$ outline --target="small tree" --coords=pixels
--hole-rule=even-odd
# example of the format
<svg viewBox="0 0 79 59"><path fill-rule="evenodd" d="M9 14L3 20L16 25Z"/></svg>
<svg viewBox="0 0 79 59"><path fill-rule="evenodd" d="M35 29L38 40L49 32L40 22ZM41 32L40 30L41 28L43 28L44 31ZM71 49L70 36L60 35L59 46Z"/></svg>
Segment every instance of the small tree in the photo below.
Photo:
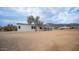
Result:
<svg viewBox="0 0 79 59"><path fill-rule="evenodd" d="M37 27L38 28L42 27L43 24L44 23L39 20L41 18L38 16L37 15L35 19L33 16L29 16L28 18L27 16L27 21L30 26L33 22L35 26L35 30L37 31Z"/></svg>
<svg viewBox="0 0 79 59"><path fill-rule="evenodd" d="M34 21L34 17L32 16L28 16L27 19L28 24L31 25Z"/></svg>
<svg viewBox="0 0 79 59"><path fill-rule="evenodd" d="M17 27L12 24L8 24L8 25L3 27L4 31L16 31L17 29Z"/></svg>
<svg viewBox="0 0 79 59"><path fill-rule="evenodd" d="M1 32L2 28L0 25L0 30Z"/></svg>

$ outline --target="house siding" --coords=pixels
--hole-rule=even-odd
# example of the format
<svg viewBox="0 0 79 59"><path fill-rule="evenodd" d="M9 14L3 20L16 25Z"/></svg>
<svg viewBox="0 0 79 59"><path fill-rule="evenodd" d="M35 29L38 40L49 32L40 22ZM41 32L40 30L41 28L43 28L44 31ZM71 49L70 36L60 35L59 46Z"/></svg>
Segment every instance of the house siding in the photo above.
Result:
<svg viewBox="0 0 79 59"><path fill-rule="evenodd" d="M20 25L21 24L17 25L17 31L20 32L31 32L36 30L34 29L33 28L32 30L31 25ZM18 27L20 26L20 28Z"/></svg>

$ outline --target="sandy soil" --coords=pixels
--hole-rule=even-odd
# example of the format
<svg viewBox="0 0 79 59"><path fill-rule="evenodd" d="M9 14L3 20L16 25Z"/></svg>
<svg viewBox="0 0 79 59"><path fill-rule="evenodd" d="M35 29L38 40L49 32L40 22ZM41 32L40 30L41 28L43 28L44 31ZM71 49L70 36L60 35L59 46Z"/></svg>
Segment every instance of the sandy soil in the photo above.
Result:
<svg viewBox="0 0 79 59"><path fill-rule="evenodd" d="M52 30L54 31L49 31L35 32L0 32L0 50L3 51L1 50L10 51L79 51L79 30Z"/></svg>

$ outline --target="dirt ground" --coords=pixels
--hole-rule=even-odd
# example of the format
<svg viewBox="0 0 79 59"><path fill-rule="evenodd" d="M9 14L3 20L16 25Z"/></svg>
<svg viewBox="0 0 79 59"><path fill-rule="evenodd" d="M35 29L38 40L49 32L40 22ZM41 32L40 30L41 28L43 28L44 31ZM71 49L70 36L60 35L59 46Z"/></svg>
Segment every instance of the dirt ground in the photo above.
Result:
<svg viewBox="0 0 79 59"><path fill-rule="evenodd" d="M48 31L34 32L0 32L0 51L79 51L79 30L54 30L52 31Z"/></svg>

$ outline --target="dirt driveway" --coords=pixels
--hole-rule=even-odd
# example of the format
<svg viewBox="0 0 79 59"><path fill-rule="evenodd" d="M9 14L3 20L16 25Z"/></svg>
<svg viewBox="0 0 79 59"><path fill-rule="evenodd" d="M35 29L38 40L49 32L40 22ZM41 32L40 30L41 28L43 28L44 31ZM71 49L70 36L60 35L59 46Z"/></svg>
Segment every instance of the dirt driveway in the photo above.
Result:
<svg viewBox="0 0 79 59"><path fill-rule="evenodd" d="M0 48L1 52L2 50L9 51L69 51L76 50L74 51L78 50L79 52L79 30L54 30L52 31L37 32L0 32Z"/></svg>

